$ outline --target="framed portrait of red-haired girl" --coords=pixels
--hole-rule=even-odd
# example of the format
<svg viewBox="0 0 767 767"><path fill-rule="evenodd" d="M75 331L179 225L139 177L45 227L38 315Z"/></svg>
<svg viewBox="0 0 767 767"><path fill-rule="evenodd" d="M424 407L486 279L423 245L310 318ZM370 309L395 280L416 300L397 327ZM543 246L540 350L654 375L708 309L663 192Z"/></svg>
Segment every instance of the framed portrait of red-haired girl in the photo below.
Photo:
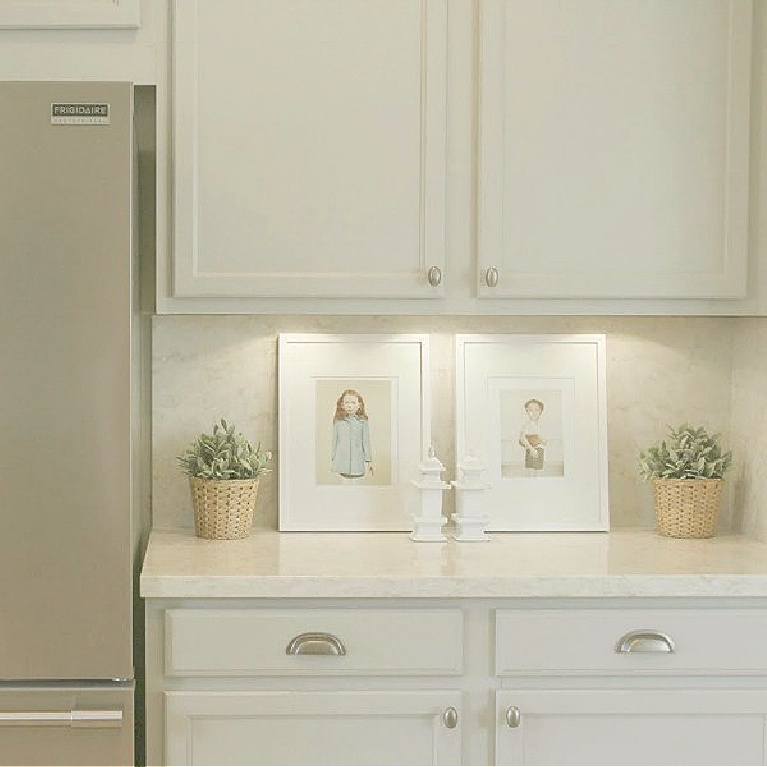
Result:
<svg viewBox="0 0 767 767"><path fill-rule="evenodd" d="M415 334L384 335L368 334L281 334L279 340L279 528L283 531L406 531L412 527L413 480L430 443L428 390L424 383L428 369L428 336Z"/></svg>

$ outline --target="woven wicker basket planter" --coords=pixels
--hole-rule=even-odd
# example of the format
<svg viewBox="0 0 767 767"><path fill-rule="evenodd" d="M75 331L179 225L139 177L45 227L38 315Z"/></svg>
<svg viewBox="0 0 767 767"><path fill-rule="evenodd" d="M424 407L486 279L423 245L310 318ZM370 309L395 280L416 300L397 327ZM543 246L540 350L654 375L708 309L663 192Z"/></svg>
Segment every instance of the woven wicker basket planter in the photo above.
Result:
<svg viewBox="0 0 767 767"><path fill-rule="evenodd" d="M254 509L258 486L258 479L240 480L208 480L190 476L190 485L193 504L196 536L208 539L242 539L247 537L252 527Z"/></svg>
<svg viewBox="0 0 767 767"><path fill-rule="evenodd" d="M708 538L714 535L719 514L721 495L724 480L699 480L653 479L653 486L657 529L661 535L678 538Z"/></svg>

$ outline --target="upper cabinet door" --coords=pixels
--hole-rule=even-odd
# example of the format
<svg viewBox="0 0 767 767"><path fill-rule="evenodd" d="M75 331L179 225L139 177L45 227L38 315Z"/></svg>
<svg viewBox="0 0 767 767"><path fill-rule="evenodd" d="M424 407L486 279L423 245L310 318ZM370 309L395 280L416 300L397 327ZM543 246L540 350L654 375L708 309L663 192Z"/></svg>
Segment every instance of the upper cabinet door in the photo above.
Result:
<svg viewBox="0 0 767 767"><path fill-rule="evenodd" d="M174 242L173 295L179 297L324 297L337 298L440 297L445 239L445 192L447 0L175 0L174 7Z"/></svg>
<svg viewBox="0 0 767 767"><path fill-rule="evenodd" d="M720 298L745 296L746 286L749 129L752 5L750 0L480 0L478 295L529 298Z"/></svg>

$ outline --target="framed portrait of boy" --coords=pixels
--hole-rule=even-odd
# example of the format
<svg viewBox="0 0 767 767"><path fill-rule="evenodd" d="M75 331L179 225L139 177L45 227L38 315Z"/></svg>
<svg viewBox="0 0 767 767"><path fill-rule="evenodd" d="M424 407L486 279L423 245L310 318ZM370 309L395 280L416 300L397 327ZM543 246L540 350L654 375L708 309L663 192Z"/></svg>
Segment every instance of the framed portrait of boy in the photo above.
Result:
<svg viewBox="0 0 767 767"><path fill-rule="evenodd" d="M473 454L486 468L485 478L490 485L486 495L491 531L605 531L609 529L605 361L605 335L595 334L558 335L457 335L456 340L456 461Z"/></svg>
<svg viewBox="0 0 767 767"><path fill-rule="evenodd" d="M284 531L406 531L412 528L413 505L417 500L417 491L411 481L418 478L418 467L431 443L428 389L428 335L415 334L382 335L368 334L280 334L278 350L279 404L279 530Z"/></svg>

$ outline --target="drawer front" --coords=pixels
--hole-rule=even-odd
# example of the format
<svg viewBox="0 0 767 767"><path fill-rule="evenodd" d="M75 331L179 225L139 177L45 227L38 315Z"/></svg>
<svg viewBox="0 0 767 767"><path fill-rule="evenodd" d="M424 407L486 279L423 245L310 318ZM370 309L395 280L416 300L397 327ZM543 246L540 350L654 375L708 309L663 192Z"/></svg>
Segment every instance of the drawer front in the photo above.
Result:
<svg viewBox="0 0 767 767"><path fill-rule="evenodd" d="M165 669L168 676L228 676L272 674L277 675L350 675L361 674L414 675L457 675L462 672L463 636L462 612L456 609L412 610L347 609L263 610L232 610L174 609L166 612L165 623L166 654Z"/></svg>
<svg viewBox="0 0 767 767"><path fill-rule="evenodd" d="M743 609L529 609L496 611L496 672L500 675L534 672L571 673L699 672L714 673L763 672L767 669L767 611Z"/></svg>

